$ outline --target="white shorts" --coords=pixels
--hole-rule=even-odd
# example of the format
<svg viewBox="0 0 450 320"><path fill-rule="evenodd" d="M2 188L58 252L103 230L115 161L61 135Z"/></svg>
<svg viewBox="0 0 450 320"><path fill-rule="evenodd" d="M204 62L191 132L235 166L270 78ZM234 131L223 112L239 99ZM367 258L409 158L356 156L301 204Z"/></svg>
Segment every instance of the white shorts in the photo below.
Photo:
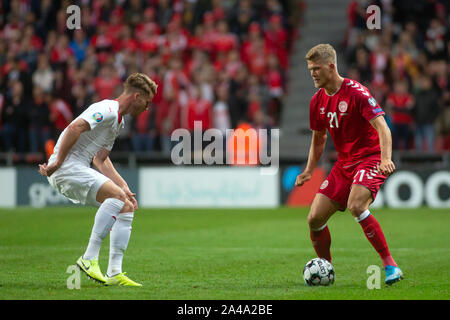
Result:
<svg viewBox="0 0 450 320"><path fill-rule="evenodd" d="M47 178L51 186L74 203L99 207L101 204L96 199L97 193L100 187L106 182L111 180L99 172L91 168L81 164L75 163L67 163L56 171L49 177Z"/></svg>

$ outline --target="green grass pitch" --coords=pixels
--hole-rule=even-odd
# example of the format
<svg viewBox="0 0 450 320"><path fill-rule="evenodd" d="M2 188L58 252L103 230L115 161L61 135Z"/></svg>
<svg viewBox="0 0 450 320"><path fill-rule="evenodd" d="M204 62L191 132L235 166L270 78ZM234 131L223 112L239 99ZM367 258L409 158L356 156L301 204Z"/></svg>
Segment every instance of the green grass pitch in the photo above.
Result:
<svg viewBox="0 0 450 320"><path fill-rule="evenodd" d="M80 289L67 289L67 278L72 275L65 271L85 251L96 209L83 207L36 208L0 209L0 299L107 299L194 300L198 299L215 300L243 299L286 300L321 299L450 299L450 214L449 210L415 209L407 210L377 209L373 210L385 233L391 252L404 273L406 279L390 287L384 286L384 272L381 270L381 289L367 289L367 268L371 265L381 266L381 260L365 237L361 229L348 212L335 214L328 223L332 237L332 253L336 276L336 283L329 287L306 287L300 274L304 264L315 255L309 237L306 219L308 209L286 208L268 209L141 209L136 213L130 243L125 256L123 268L131 278L143 284L143 288L106 287L91 281L82 273ZM110 241L106 238L100 256L101 271L106 272Z"/></svg>

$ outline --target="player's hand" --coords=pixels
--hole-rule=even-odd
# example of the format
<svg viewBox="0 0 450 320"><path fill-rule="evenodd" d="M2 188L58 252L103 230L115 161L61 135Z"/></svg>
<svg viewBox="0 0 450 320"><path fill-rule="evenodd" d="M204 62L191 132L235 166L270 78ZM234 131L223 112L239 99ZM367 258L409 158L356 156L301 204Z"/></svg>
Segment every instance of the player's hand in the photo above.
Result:
<svg viewBox="0 0 450 320"><path fill-rule="evenodd" d="M381 160L381 162L378 166L378 171L379 173L384 175L387 176L391 175L395 170L395 166L392 160Z"/></svg>
<svg viewBox="0 0 450 320"><path fill-rule="evenodd" d="M295 186L302 186L303 184L311 179L312 174L308 172L304 172L297 176L295 183Z"/></svg>
<svg viewBox="0 0 450 320"><path fill-rule="evenodd" d="M60 168L60 166L55 162L54 162L49 165L45 164L47 163L41 164L39 164L39 173L43 176L45 176L50 177L54 172Z"/></svg>
<svg viewBox="0 0 450 320"><path fill-rule="evenodd" d="M128 198L132 203L135 211L138 209L138 204L136 198L135 199L136 194L130 191L131 190L127 187L123 189L126 194Z"/></svg>

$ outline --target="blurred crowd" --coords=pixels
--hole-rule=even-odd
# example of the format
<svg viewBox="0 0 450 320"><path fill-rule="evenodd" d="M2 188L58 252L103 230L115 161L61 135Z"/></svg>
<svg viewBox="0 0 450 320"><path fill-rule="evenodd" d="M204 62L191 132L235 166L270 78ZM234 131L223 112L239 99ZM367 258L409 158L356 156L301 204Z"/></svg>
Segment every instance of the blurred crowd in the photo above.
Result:
<svg viewBox="0 0 450 320"><path fill-rule="evenodd" d="M217 128L223 130L239 127L242 123L259 128L278 127L286 85L286 71L289 65L288 58L295 32L296 13L300 7L300 1L264 0L91 0L68 1L32 0L0 0L0 151L13 151L19 153L37 153L45 151L47 141L56 139L63 129L91 103L104 99L114 99L121 93L123 80L132 72L145 72L160 86L149 112L144 112L138 119L126 119L127 125L116 148L123 150L169 152L171 145L170 136L175 128L193 129L194 121L202 121L202 129ZM80 8L80 28L70 30L68 20L74 12L66 12L66 8L74 4Z"/></svg>
<svg viewBox="0 0 450 320"><path fill-rule="evenodd" d="M346 54L349 67L348 77L358 80L367 87L378 102L386 111L388 123L393 133L393 149L433 152L450 149L450 84L449 80L450 70L450 0L424 0L420 1L392 0L371 1L367 0L353 0L348 7L349 26L346 39ZM381 29L368 30L366 20L373 12L367 13L366 8L370 5L377 5L381 10Z"/></svg>

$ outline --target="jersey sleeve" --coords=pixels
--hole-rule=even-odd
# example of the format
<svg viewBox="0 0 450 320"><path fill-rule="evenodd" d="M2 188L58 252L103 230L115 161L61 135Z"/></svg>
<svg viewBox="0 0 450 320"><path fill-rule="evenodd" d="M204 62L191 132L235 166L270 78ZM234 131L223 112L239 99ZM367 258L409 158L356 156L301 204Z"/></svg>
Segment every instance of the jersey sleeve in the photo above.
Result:
<svg viewBox="0 0 450 320"><path fill-rule="evenodd" d="M117 116L113 111L113 109L109 107L105 101L101 101L101 102L93 104L86 109L79 117L83 119L89 123L91 130L95 129L97 127L108 126L112 126Z"/></svg>
<svg viewBox="0 0 450 320"><path fill-rule="evenodd" d="M367 92L362 93L358 92L355 96L355 101L357 105L359 111L364 118L368 121L370 121L375 118L382 115L385 115L385 113L381 107L373 97Z"/></svg>
<svg viewBox="0 0 450 320"><path fill-rule="evenodd" d="M324 125L323 121L321 121L319 117L319 113L317 101L317 95L314 95L311 100L310 105L310 129L316 131L320 131L327 127Z"/></svg>
<svg viewBox="0 0 450 320"><path fill-rule="evenodd" d="M109 150L107 151L112 151L113 145L114 147L114 142L111 143L105 146L105 149Z"/></svg>

